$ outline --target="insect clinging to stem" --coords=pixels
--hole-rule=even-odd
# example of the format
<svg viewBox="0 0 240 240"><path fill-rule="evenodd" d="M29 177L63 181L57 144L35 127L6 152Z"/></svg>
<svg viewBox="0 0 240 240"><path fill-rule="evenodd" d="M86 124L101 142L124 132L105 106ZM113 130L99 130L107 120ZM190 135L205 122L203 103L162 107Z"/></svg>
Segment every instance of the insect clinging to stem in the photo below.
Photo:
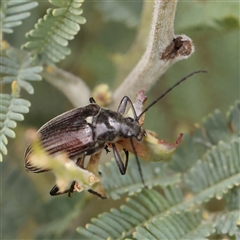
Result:
<svg viewBox="0 0 240 240"><path fill-rule="evenodd" d="M71 160L74 160L79 167L83 167L84 163L84 159L86 156L96 154L100 152L104 149L108 152L108 145L112 148L113 154L120 172L123 176L126 172L128 164L129 152L123 148L125 155L125 162L122 158L116 145L116 143L121 139L129 139L135 156L142 183L145 186L142 172L137 153L135 149L133 138L137 141L142 141L144 137L147 133L146 132L139 122L140 118L155 104L174 88L191 76L200 72L205 73L207 71L200 70L192 73L182 78L145 108L138 116L132 102L129 97L125 96L122 99L116 111L100 107L94 100L93 98L90 98L90 104L84 107L75 108L56 117L46 123L38 130L39 138L42 147L49 155L54 156L60 153L65 152ZM26 149L25 156L25 166L27 170L37 173L48 171L51 169L44 169L34 165L31 161L31 156L33 152L32 145L31 145ZM69 193L73 192L75 181L74 181L69 189L63 192L59 192L59 188L56 184L49 193L52 195L58 195L64 193ZM128 105L132 112L133 117L125 117ZM88 191L100 197L105 198L100 194L90 189Z"/></svg>

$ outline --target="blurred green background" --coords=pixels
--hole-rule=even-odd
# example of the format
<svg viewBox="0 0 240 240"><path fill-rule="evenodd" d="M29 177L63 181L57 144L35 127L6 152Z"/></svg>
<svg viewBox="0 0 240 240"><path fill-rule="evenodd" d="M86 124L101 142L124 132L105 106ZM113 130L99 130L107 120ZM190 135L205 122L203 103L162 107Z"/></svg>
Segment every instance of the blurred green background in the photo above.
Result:
<svg viewBox="0 0 240 240"><path fill-rule="evenodd" d="M203 117L212 112L217 108L225 114L229 107L239 98L240 88L239 82L240 46L240 27L239 20L240 4L236 2L200 1L178 2L175 23L175 34L185 34L193 40L195 47L195 52L189 59L181 61L171 67L151 91L147 93L149 103L179 79L193 71L201 69L209 73L195 76L174 90L151 109L146 115L145 129L150 129L158 133L159 138L169 142L174 142L180 132L189 132L194 131L194 123L200 123ZM23 156L27 143L25 139L25 132L29 127L39 128L47 121L59 114L72 108L71 104L64 95L45 81L34 83L35 95L28 95L23 90L21 96L32 103L30 113L25 116L25 121L19 123L16 132L17 138L10 140L8 145L9 153L1 165L1 188L2 235L3 239L79 239L79 235L75 232L76 227L87 223L91 218L113 206L118 206L121 201L101 200L87 193L75 194L70 200L67 196L51 197L47 194L54 184L54 178L50 173L34 174L26 172L23 166ZM143 50L142 45L137 46L135 41L141 21L141 14L143 9L151 9L153 2L130 1L116 2L89 2L83 3L83 16L87 19L87 23L81 26L81 30L77 37L69 43L73 53L61 62L57 66L75 74L85 80L88 86L92 89L99 83L108 83L113 91L127 73L135 65ZM30 19L25 20L22 26L15 29L14 34L6 36L6 40L15 47L19 47L26 42L24 35L28 31L32 29L35 22L45 14L47 8L52 7L47 1L39 1L39 7L34 10ZM151 13L144 21L145 31L142 41L146 42L148 35L151 18ZM137 55L128 58L128 54Z"/></svg>

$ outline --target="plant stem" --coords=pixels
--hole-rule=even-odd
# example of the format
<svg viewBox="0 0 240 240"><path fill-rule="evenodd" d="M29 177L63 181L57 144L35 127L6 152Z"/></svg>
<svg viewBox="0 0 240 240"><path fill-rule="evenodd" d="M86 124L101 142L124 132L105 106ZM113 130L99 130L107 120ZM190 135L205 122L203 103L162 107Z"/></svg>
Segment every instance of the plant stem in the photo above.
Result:
<svg viewBox="0 0 240 240"><path fill-rule="evenodd" d="M43 71L42 76L49 82L56 87L62 92L64 93L66 97L70 100L75 107L78 107L83 106L89 104L90 93L90 89L88 87L82 79L68 72L61 69L54 67L56 68L47 68Z"/></svg>
<svg viewBox="0 0 240 240"><path fill-rule="evenodd" d="M172 65L176 62L191 55L194 50L191 40L185 36L178 36L178 41L175 40L174 31L174 23L177 1L161 0L155 0L150 34L146 50L141 59L113 94L113 102L112 106L115 110L122 97L126 95L133 99L137 91L142 90L148 91L165 72Z"/></svg>

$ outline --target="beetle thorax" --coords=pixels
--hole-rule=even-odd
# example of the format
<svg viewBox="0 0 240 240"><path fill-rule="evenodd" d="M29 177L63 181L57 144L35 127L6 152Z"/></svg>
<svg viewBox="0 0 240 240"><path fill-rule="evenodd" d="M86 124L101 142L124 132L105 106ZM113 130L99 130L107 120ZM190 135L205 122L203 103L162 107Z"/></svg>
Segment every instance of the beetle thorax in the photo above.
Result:
<svg viewBox="0 0 240 240"><path fill-rule="evenodd" d="M119 140L121 138L135 138L138 140L142 140L143 137L145 132L138 122L137 121L133 119L128 117L128 118L123 117L121 114L107 109L104 109L99 115L97 120L96 123L94 131L95 133L95 139L107 142L115 142Z"/></svg>

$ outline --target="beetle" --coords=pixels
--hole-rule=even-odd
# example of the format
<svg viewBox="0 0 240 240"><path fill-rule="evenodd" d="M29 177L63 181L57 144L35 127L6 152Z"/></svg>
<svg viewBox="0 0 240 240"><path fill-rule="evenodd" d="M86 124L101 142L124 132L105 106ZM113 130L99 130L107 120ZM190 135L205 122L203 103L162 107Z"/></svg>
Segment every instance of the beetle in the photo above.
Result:
<svg viewBox="0 0 240 240"><path fill-rule="evenodd" d="M130 98L126 96L123 97L116 112L115 111L100 107L94 100L93 98L90 98L90 104L84 107L75 108L56 117L44 124L38 131L40 138L40 142L45 151L54 156L55 155L61 152L67 153L69 158L76 161L76 163L79 167L83 167L84 163L84 159L86 156L96 154L105 149L109 153L108 146L111 146L116 162L121 174L124 175L127 171L129 152L124 148L125 160L123 160L115 144L120 138L130 139L130 143L134 153L143 185L145 185L138 157L134 147L133 138L140 142L146 134L146 132L139 122L140 117L176 86L194 74L207 71L199 70L188 75L177 82L150 104L138 115L137 114ZM31 145L29 145L26 150L24 155L25 161L25 168L30 171L37 173L48 171L51 169L43 169L36 166L31 163L30 158L33 150ZM69 194L73 191L75 184L75 180L69 189L63 192L59 192L59 188L56 184L50 192L50 195L57 195L65 193ZM125 117L126 112L128 105L132 111L133 117ZM88 191L100 197L103 197L98 193L90 189Z"/></svg>

